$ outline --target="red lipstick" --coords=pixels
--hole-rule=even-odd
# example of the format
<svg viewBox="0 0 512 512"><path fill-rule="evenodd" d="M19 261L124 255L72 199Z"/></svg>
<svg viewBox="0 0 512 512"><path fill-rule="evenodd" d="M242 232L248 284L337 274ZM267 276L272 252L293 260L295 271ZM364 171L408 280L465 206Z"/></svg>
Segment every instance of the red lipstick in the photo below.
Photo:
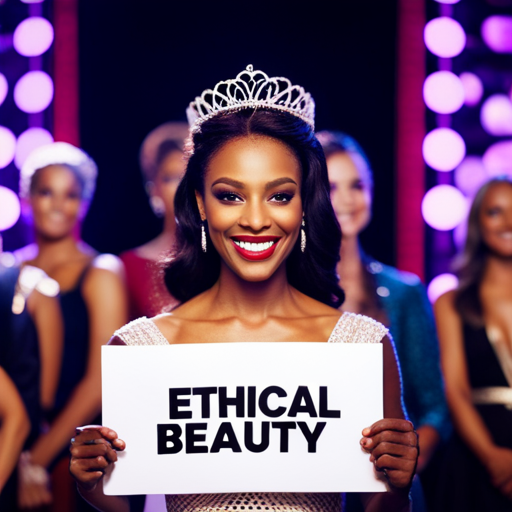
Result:
<svg viewBox="0 0 512 512"><path fill-rule="evenodd" d="M251 261L262 261L272 256L276 248L281 237L275 236L252 236L244 235L242 236L236 236L231 238L232 243L236 251L244 258ZM261 244L260 247L255 247L255 244ZM266 246L262 247L263 243Z"/></svg>

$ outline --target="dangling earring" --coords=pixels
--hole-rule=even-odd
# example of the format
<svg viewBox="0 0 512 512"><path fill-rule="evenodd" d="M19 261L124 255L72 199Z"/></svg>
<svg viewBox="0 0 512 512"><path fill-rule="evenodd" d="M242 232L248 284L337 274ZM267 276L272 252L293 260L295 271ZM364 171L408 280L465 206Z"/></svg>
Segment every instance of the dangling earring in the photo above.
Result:
<svg viewBox="0 0 512 512"><path fill-rule="evenodd" d="M207 242L205 229L204 224L204 220L201 225L201 244L202 250L205 254L207 251Z"/></svg>
<svg viewBox="0 0 512 512"><path fill-rule="evenodd" d="M163 199L158 196L154 195L150 197L150 205L153 212L157 217L163 217L165 213L165 205Z"/></svg>
<svg viewBox="0 0 512 512"><path fill-rule="evenodd" d="M306 245L306 241L305 224L305 220L303 215L303 217L301 226L301 241L300 245L301 251L303 254L305 251Z"/></svg>

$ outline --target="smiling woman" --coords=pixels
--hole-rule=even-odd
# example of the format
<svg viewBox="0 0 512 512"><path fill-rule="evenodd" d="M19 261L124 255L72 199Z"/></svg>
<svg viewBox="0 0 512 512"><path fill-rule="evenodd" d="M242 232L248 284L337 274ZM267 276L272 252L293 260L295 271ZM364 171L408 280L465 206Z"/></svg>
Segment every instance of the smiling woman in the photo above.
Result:
<svg viewBox="0 0 512 512"><path fill-rule="evenodd" d="M360 496L367 511L408 510L408 494L418 454L416 433L401 411L399 377L392 346L383 326L365 317L340 315L337 309L345 297L338 285L335 270L340 244L340 230L330 203L326 164L321 148L313 133L313 100L300 86L293 86L284 78L270 78L249 66L237 79L219 83L213 91L206 91L191 104L191 136L187 169L176 195L177 245L166 271L166 283L171 293L181 302L171 313L137 320L117 331L110 343L121 345L143 345L234 342L338 342L346 337L352 342L382 342L385 364L385 417L363 431L362 446L377 470L386 474L391 492ZM103 469L118 459L115 450L124 450L125 444L109 428L84 429L73 441L71 470L83 495L101 510L129 511L128 501L118 496L104 496L102 488ZM341 494L263 493L251 493L251 501L261 504L272 502L273 510L339 512L342 507ZM166 497L168 510L237 510L237 500L245 500L241 494L209 494L205 495L170 495ZM214 95L223 90L214 102L208 103L209 95Z"/></svg>

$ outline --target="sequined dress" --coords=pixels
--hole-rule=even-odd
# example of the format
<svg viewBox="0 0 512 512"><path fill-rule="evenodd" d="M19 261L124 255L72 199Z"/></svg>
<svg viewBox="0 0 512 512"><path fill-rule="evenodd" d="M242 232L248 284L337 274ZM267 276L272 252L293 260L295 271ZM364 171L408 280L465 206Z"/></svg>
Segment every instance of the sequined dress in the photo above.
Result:
<svg viewBox="0 0 512 512"><path fill-rule="evenodd" d="M168 512L310 512L341 512L343 507L341 493L270 493L254 492L250 493L167 495L165 499ZM388 334L388 330L380 323L366 316L346 312L341 315L327 342L334 343L379 343ZM115 336L121 340L127 345L167 345L168 341L153 322L149 319L142 317L128 324L116 332Z"/></svg>

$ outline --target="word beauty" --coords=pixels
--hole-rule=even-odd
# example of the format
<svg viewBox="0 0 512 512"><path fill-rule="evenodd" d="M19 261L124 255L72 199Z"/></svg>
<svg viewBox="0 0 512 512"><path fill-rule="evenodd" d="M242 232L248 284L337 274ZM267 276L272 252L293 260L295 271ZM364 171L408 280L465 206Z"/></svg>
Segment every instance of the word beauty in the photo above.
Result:
<svg viewBox="0 0 512 512"><path fill-rule="evenodd" d="M308 386L298 386L288 407L279 403L279 399L286 399L289 395L282 387L271 384L258 393L256 386L237 386L234 396L228 396L228 390L226 386L217 387L169 388L169 418L173 420L194 419L190 400L197 397L201 419L210 419L212 415L212 404L218 418L228 418L229 412L233 412L236 418L256 418L257 415L269 418L296 418L300 415L311 418L341 418L341 410L330 410L328 404L328 386L318 386L318 411L315 405ZM157 424L157 454L178 454L184 449L187 454L200 453L217 453L224 449L237 453L242 453L242 446L230 421L220 422L210 447L205 445L208 422L188 422L183 426L178 423ZM261 453L270 447L271 429L278 432L280 453L289 452L289 431L298 429L303 435L309 453L316 453L318 441L328 422L318 420L312 429L306 421L260 421L260 426L255 429L256 421L245 421L243 425L243 445L248 452ZM261 442L254 441L257 436ZM258 428L258 435L254 432Z"/></svg>

